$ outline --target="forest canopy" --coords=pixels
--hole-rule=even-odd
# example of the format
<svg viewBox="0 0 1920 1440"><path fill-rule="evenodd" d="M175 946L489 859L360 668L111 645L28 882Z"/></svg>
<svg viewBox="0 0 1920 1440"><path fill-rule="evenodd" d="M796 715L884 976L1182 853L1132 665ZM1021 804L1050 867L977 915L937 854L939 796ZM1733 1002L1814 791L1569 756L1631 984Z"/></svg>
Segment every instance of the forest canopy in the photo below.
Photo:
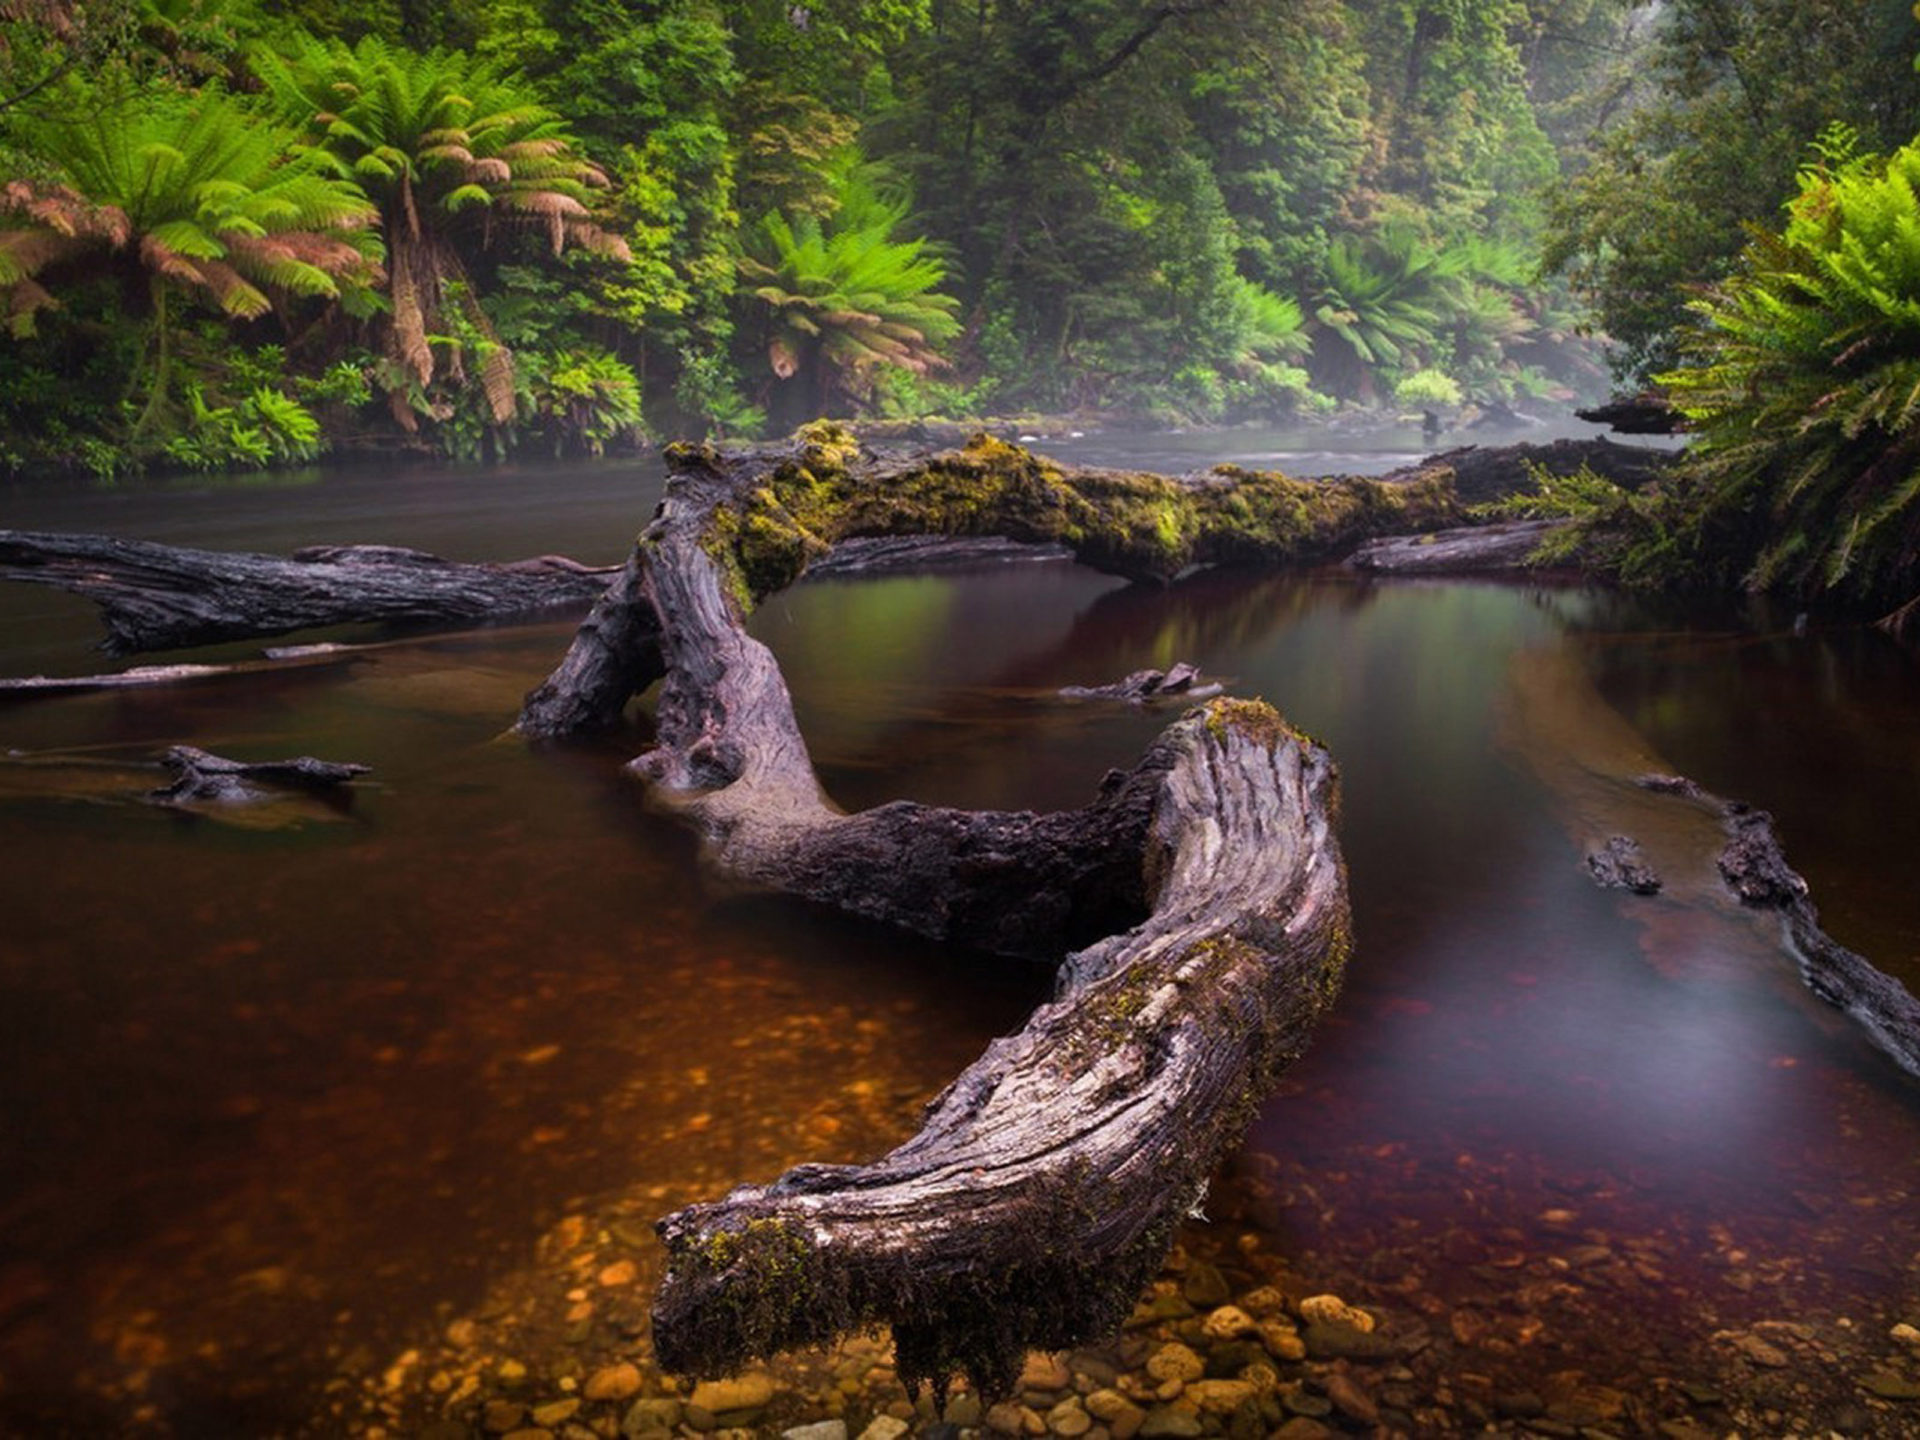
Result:
<svg viewBox="0 0 1920 1440"><path fill-rule="evenodd" d="M1891 152L1916 129L1915 24L1904 0L1017 0L823 0L814 4L693 0L372 0L4 0L0 69L1 465L113 471L154 463L209 468L289 463L335 448L483 457L526 447L587 455L653 438L780 431L816 414L907 416L1092 411L1163 423L1285 421L1355 404L1438 411L1567 402L1673 363L1698 284L1731 275L1751 225L1777 222L1812 140L1832 121L1851 125L1864 151Z"/></svg>

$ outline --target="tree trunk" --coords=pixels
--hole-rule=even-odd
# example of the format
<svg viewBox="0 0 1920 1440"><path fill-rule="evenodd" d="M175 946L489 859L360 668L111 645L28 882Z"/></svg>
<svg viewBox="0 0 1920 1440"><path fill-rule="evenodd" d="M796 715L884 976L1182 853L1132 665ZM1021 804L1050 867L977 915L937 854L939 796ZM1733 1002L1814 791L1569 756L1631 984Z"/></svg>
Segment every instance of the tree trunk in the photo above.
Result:
<svg viewBox="0 0 1920 1440"><path fill-rule="evenodd" d="M50 585L84 595L100 606L107 636L101 648L113 654L169 649L352 623L476 623L584 606L600 594L614 574L552 556L504 564L463 564L414 550L384 546L322 547L297 552L290 560L255 554L215 552L98 536L0 531L0 578Z"/></svg>
<svg viewBox="0 0 1920 1440"><path fill-rule="evenodd" d="M771 1352L886 1322L893 1327L902 1378L941 1384L962 1368L986 1394L1007 1392L1029 1347L1064 1347L1114 1328L1279 1072L1298 1055L1337 988L1350 943L1344 871L1332 829L1335 777L1328 755L1259 702L1217 700L1175 722L1128 773L1111 773L1086 809L1060 814L969 812L902 802L847 816L821 792L774 656L742 629L742 613L841 535L940 528L1064 540L1121 572L1163 578L1230 541L1209 535L1209 507L1252 485L1218 475L1193 486L1057 468L996 443L900 465L860 457L841 432L817 426L797 449L730 457L683 449L660 512L575 647L584 669L563 671L528 711L579 698L620 667L607 635L637 612L664 679L656 710L657 745L630 767L701 834L710 860L728 876L974 947L1062 962L1058 994L1017 1035L997 1041L934 1103L918 1136L869 1166L806 1166L661 1221L669 1262L654 1314L654 1347L668 1369L713 1374ZM1291 548L1308 554L1379 507L1401 515L1410 501L1365 489L1337 491L1339 522L1298 528Z"/></svg>

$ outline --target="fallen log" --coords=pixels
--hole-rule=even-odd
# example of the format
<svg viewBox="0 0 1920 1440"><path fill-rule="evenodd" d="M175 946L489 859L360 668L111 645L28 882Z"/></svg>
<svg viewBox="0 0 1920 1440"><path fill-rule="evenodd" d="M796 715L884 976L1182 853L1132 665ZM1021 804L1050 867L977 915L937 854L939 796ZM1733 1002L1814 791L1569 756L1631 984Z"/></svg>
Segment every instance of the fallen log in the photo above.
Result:
<svg viewBox="0 0 1920 1440"><path fill-rule="evenodd" d="M1437 453L1424 460L1418 469L1445 465L1453 474L1456 492L1462 504L1478 505L1536 492L1535 470L1542 470L1557 477L1574 474L1583 468L1627 490L1639 490L1665 473L1678 457L1676 452L1643 445L1622 444L1602 437L1588 440L1565 438L1545 443L1524 443L1495 447L1468 446Z"/></svg>
<svg viewBox="0 0 1920 1440"><path fill-rule="evenodd" d="M1065 686L1058 691L1063 698L1118 700L1138 706L1153 701L1177 698L1191 702L1209 698L1224 692L1225 686L1216 682L1204 681L1198 668L1187 662L1178 662L1166 671L1152 668L1132 672L1119 681L1095 687Z"/></svg>
<svg viewBox="0 0 1920 1440"><path fill-rule="evenodd" d="M369 772L369 767L363 764L323 761L310 756L263 762L241 762L186 745L170 747L160 758L160 765L173 775L172 783L151 792L150 799L167 804L205 803L244 804L265 798L278 789L318 792L336 789Z"/></svg>
<svg viewBox="0 0 1920 1440"><path fill-rule="evenodd" d="M1137 582L1164 584L1194 567L1227 564L1302 564L1339 558L1365 539L1459 524L1463 518L1447 466L1415 467L1387 480L1348 477L1313 481L1228 466L1181 478L1065 465L982 434L957 450L884 457L868 450L846 428L822 421L803 429L789 445L723 453L709 446L668 446L669 485L708 496L714 514L703 544L721 564L729 595L744 612L795 580L846 540L888 536L992 536L1027 544L1065 547L1078 563ZM552 738L612 727L629 699L664 674L651 598L638 568L656 530L648 529L622 573L596 605L557 670L525 700L517 729L528 737Z"/></svg>
<svg viewBox="0 0 1920 1440"><path fill-rule="evenodd" d="M1544 541L1571 522L1560 520L1529 520L1452 528L1418 535L1384 537L1362 545L1345 561L1349 567L1374 574L1418 575L1494 574L1528 570Z"/></svg>
<svg viewBox="0 0 1920 1440"><path fill-rule="evenodd" d="M1630 396L1615 397L1603 404L1575 411L1577 417L1592 423L1608 425L1618 434L1674 435L1684 433L1687 427L1686 417L1674 409L1666 397L1650 390Z"/></svg>
<svg viewBox="0 0 1920 1440"><path fill-rule="evenodd" d="M1716 861L1725 884L1744 906L1778 912L1789 948L1809 991L1859 1024L1873 1044L1911 1074L1920 1075L1920 1001L1903 984L1825 933L1806 881L1788 862L1769 813L1742 802L1718 798L1683 776L1648 775L1636 781L1642 788L1691 800L1717 811L1728 839Z"/></svg>
<svg viewBox="0 0 1920 1440"><path fill-rule="evenodd" d="M94 536L0 530L0 578L61 587L98 604L107 633L101 648L113 654L172 649L341 624L471 623L514 618L588 605L615 574L552 555L503 564L465 564L416 550L390 546L315 547L283 558L239 552L218 552Z"/></svg>
<svg viewBox="0 0 1920 1440"><path fill-rule="evenodd" d="M701 834L709 861L728 876L990 951L1062 961L1058 990L1017 1035L997 1041L930 1106L920 1134L868 1166L808 1166L661 1220L668 1264L654 1310L654 1350L668 1370L712 1375L783 1349L884 1323L892 1326L902 1379L941 1386L963 1369L987 1395L1010 1391L1026 1349L1063 1347L1115 1328L1278 1073L1298 1055L1337 989L1350 945L1344 870L1332 828L1335 776L1329 756L1260 702L1216 700L1176 721L1130 771L1111 773L1086 809L1058 814L970 812L903 802L845 815L822 794L775 658L740 623L749 605L798 572L812 551L862 523L882 524L895 468L870 461L818 430L796 450L729 457L686 451L622 579L591 616L590 662L607 659L606 628L644 609L663 681L655 713L657 744L630 767ZM1202 546L1088 532L1060 514L1094 515L1082 488L1024 452L978 447L930 461L902 509L937 506L939 523L1060 536L1131 570L1172 573ZM824 506L795 515L815 488L831 488L855 518ZM927 514L897 520L925 533Z"/></svg>

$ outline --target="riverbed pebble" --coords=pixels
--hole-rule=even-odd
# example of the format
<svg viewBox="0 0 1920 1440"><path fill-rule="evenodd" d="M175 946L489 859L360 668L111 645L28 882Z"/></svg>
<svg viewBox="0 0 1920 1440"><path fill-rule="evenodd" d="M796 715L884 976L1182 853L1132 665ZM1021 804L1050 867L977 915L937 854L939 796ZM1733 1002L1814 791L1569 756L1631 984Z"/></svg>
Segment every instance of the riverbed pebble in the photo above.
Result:
<svg viewBox="0 0 1920 1440"><path fill-rule="evenodd" d="M1316 1324L1335 1325L1370 1334L1375 1328L1375 1319L1369 1312L1349 1304L1338 1296L1331 1294L1321 1294L1303 1298L1299 1304L1299 1317L1310 1325Z"/></svg>
<svg viewBox="0 0 1920 1440"><path fill-rule="evenodd" d="M1200 1379L1206 1372L1206 1361L1186 1344L1176 1342L1161 1346L1146 1363L1147 1373L1160 1382L1174 1381L1185 1382Z"/></svg>
<svg viewBox="0 0 1920 1440"><path fill-rule="evenodd" d="M586 1400L598 1402L626 1400L638 1395L643 1385L643 1378L637 1366L628 1361L598 1369L586 1380L583 1393Z"/></svg>

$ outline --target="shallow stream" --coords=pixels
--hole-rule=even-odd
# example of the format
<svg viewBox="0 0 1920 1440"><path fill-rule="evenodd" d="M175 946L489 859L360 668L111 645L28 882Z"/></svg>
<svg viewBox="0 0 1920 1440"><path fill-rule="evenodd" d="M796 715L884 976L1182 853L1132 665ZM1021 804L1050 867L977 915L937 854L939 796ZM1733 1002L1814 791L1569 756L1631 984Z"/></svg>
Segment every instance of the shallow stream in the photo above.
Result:
<svg viewBox="0 0 1920 1440"><path fill-rule="evenodd" d="M704 884L687 838L645 808L621 769L645 730L588 748L536 752L501 735L572 629L557 623L405 639L338 664L167 689L42 699L1 706L0 891L0 1433L328 1434L344 1377L377 1376L531 1265L568 1215L629 1213L643 1273L650 1215L801 1161L869 1158L909 1134L917 1108L1046 992L1046 975ZM850 809L902 797L970 806L1053 808L1083 804L1107 768L1127 765L1174 712L1061 701L1055 691L1185 659L1280 707L1340 761L1358 952L1337 1013L1258 1122L1214 1216L1318 1274L1405 1305L1486 1361L1610 1367L1610 1349L1710 1347L1716 1333L1776 1318L1872 1330L1920 1316L1920 1091L1803 991L1771 925L1725 903L1712 873L1713 825L1679 801L1634 790L1633 775L1666 768L1770 809L1834 936L1920 985L1920 662L1870 630L1806 630L1751 614L1660 616L1601 594L1506 585L1203 575L1162 592L1043 562L956 574L811 581L769 602L753 626L781 657L827 789ZM468 472L354 472L87 491L0 490L0 524L283 552L303 544L385 541L476 559L554 552L613 562L659 493L655 466L604 464ZM374 766L351 800L249 827L147 805L152 753L180 742L247 759L306 753ZM0 673L102 669L90 606L58 593L0 584ZM1312 469L1385 469L1401 452L1294 461L1285 436L1071 443L1066 457L1179 469L1223 457ZM1600 891L1585 874L1585 851L1617 832L1637 837L1670 879L1654 900ZM1514 1275L1543 1254L1590 1282L1518 1303Z"/></svg>

